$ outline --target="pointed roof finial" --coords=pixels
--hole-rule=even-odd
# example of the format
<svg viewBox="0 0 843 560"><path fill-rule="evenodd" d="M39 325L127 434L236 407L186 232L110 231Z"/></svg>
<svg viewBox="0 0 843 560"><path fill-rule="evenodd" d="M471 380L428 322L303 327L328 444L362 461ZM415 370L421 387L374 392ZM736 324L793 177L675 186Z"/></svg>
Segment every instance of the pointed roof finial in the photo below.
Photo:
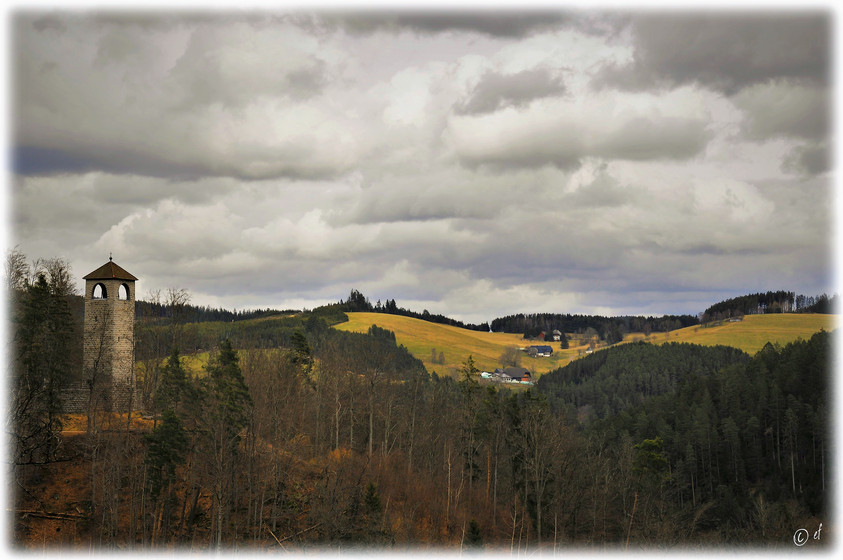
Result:
<svg viewBox="0 0 843 560"><path fill-rule="evenodd" d="M110 251L109 256L109 261L112 261L112 254Z"/></svg>

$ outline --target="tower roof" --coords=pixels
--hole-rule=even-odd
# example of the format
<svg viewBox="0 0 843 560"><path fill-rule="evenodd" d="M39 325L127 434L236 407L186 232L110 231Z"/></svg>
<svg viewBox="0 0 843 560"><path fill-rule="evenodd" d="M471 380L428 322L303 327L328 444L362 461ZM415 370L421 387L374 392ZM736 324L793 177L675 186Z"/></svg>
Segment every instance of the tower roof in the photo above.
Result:
<svg viewBox="0 0 843 560"><path fill-rule="evenodd" d="M134 281L138 280L137 278L123 269L113 262L110 257L109 261L94 271L83 277L86 280L112 279L127 280Z"/></svg>

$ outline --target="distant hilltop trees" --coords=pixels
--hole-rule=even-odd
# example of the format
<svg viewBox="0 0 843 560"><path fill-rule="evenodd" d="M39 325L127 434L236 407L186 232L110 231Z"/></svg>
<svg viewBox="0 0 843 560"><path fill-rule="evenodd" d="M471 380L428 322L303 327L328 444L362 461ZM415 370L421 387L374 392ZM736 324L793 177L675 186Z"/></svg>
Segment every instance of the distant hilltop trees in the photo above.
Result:
<svg viewBox="0 0 843 560"><path fill-rule="evenodd" d="M798 306L800 299L805 303L804 307L797 307L797 313L802 311L810 313L830 314L839 312L839 297L837 293L831 296L824 294L814 297L808 297L801 295L796 298Z"/></svg>
<svg viewBox="0 0 843 560"><path fill-rule="evenodd" d="M592 329L600 338L612 344L622 340L622 333L635 332L666 332L699 324L699 318L691 315L665 315L660 318L639 316L608 317L593 315L579 315L544 313L518 314L493 320L491 325L494 332L518 333L523 334L525 338L538 338L541 333L552 333L553 329L563 332L583 334Z"/></svg>
<svg viewBox="0 0 843 560"><path fill-rule="evenodd" d="M765 293L755 293L728 299L711 306L702 313L701 321L707 322L745 315L776 313L817 313L828 314L833 313L838 301L838 295L830 296L826 294L815 296L796 295L789 291L769 291Z"/></svg>
<svg viewBox="0 0 843 560"><path fill-rule="evenodd" d="M340 300L340 304L345 312L369 312L390 314L410 317L435 323L448 325L466 329L485 332L489 331L489 323L483 323L478 325L474 324L467 324L440 314L432 314L425 310L421 313L415 312L408 309L398 307L394 299L388 300L383 305L379 299L373 306L370 302L362 293L353 288L350 293L349 297L346 301Z"/></svg>
<svg viewBox="0 0 843 560"><path fill-rule="evenodd" d="M699 318L692 315L665 315L660 318L637 316L611 317L546 313L520 314L494 319L491 323L469 324L438 314L432 314L425 310L421 313L398 307L394 299L388 299L384 304L379 300L373 305L367 297L354 288L346 301L340 300L339 304L345 312L371 312L407 316L435 323L444 324L477 331L488 331L523 334L525 339L549 338L554 330L559 330L561 339L564 332L583 334L592 328L601 340L607 341L611 344L622 340L623 333L632 332L665 332L699 324Z"/></svg>
<svg viewBox="0 0 843 560"><path fill-rule="evenodd" d="M137 319L158 319L165 320L172 319L174 312L181 315L181 323L195 323L219 321L226 322L240 321L272 316L300 313L302 310L289 310L263 309L232 311L220 308L213 308L205 306L196 306L185 303L174 306L172 302L166 301L150 301L138 300L135 307L135 315Z"/></svg>

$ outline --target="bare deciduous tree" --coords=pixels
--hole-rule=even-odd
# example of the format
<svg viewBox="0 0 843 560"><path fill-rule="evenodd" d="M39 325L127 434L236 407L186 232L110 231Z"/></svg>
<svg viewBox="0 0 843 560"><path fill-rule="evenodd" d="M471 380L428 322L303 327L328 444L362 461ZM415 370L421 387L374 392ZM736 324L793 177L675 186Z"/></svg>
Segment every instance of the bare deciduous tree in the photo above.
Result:
<svg viewBox="0 0 843 560"><path fill-rule="evenodd" d="M498 361L503 368L510 367L520 367L521 365L522 353L515 347L507 347L498 359Z"/></svg>
<svg viewBox="0 0 843 560"><path fill-rule="evenodd" d="M167 289L165 297L165 305L167 306L170 319L170 344L171 348L180 348L180 336L179 327L183 324L186 314L186 308L189 304L191 300L191 295L186 289L175 286Z"/></svg>
<svg viewBox="0 0 843 560"><path fill-rule="evenodd" d="M5 281L7 290L22 290L29 280L29 272L30 268L28 264L26 255L16 246L14 249L7 250L4 266Z"/></svg>
<svg viewBox="0 0 843 560"><path fill-rule="evenodd" d="M107 399L111 385L111 372L108 368L112 362L113 349L111 343L110 337L113 321L112 309L108 307L102 307L91 316L92 324L87 326L88 334L91 345L88 349L89 355L85 362L84 376L89 388L88 404L86 409L87 419L87 429L89 437L96 433L97 429L96 421L98 412L107 405Z"/></svg>

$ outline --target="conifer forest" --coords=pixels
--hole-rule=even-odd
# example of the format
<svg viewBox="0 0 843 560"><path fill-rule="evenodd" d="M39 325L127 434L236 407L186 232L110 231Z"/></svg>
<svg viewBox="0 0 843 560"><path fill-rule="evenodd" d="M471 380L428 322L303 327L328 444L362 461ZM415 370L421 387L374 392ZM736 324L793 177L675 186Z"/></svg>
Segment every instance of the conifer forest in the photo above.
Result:
<svg viewBox="0 0 843 560"><path fill-rule="evenodd" d="M533 387L515 388L484 383L471 357L461 365L459 379L431 372L386 330L373 325L367 333L342 332L329 327L346 316L341 304L276 318L220 324L179 322L172 317L136 320L137 401L145 404L130 417L92 408L77 416L62 414L61 388L79 374L80 324L59 264L32 279L22 278L10 285L11 329L10 485L16 546L106 550L184 549L189 550L303 549L408 551L436 548L503 552L574 547L601 550L659 547L791 546L795 530L824 523L829 541L834 452L829 421L829 381L834 335L824 331L786 345L769 344L753 357L731 347L636 342L609 347L543 375ZM195 331L207 326L209 361L199 372L186 367L187 354L195 351Z"/></svg>

